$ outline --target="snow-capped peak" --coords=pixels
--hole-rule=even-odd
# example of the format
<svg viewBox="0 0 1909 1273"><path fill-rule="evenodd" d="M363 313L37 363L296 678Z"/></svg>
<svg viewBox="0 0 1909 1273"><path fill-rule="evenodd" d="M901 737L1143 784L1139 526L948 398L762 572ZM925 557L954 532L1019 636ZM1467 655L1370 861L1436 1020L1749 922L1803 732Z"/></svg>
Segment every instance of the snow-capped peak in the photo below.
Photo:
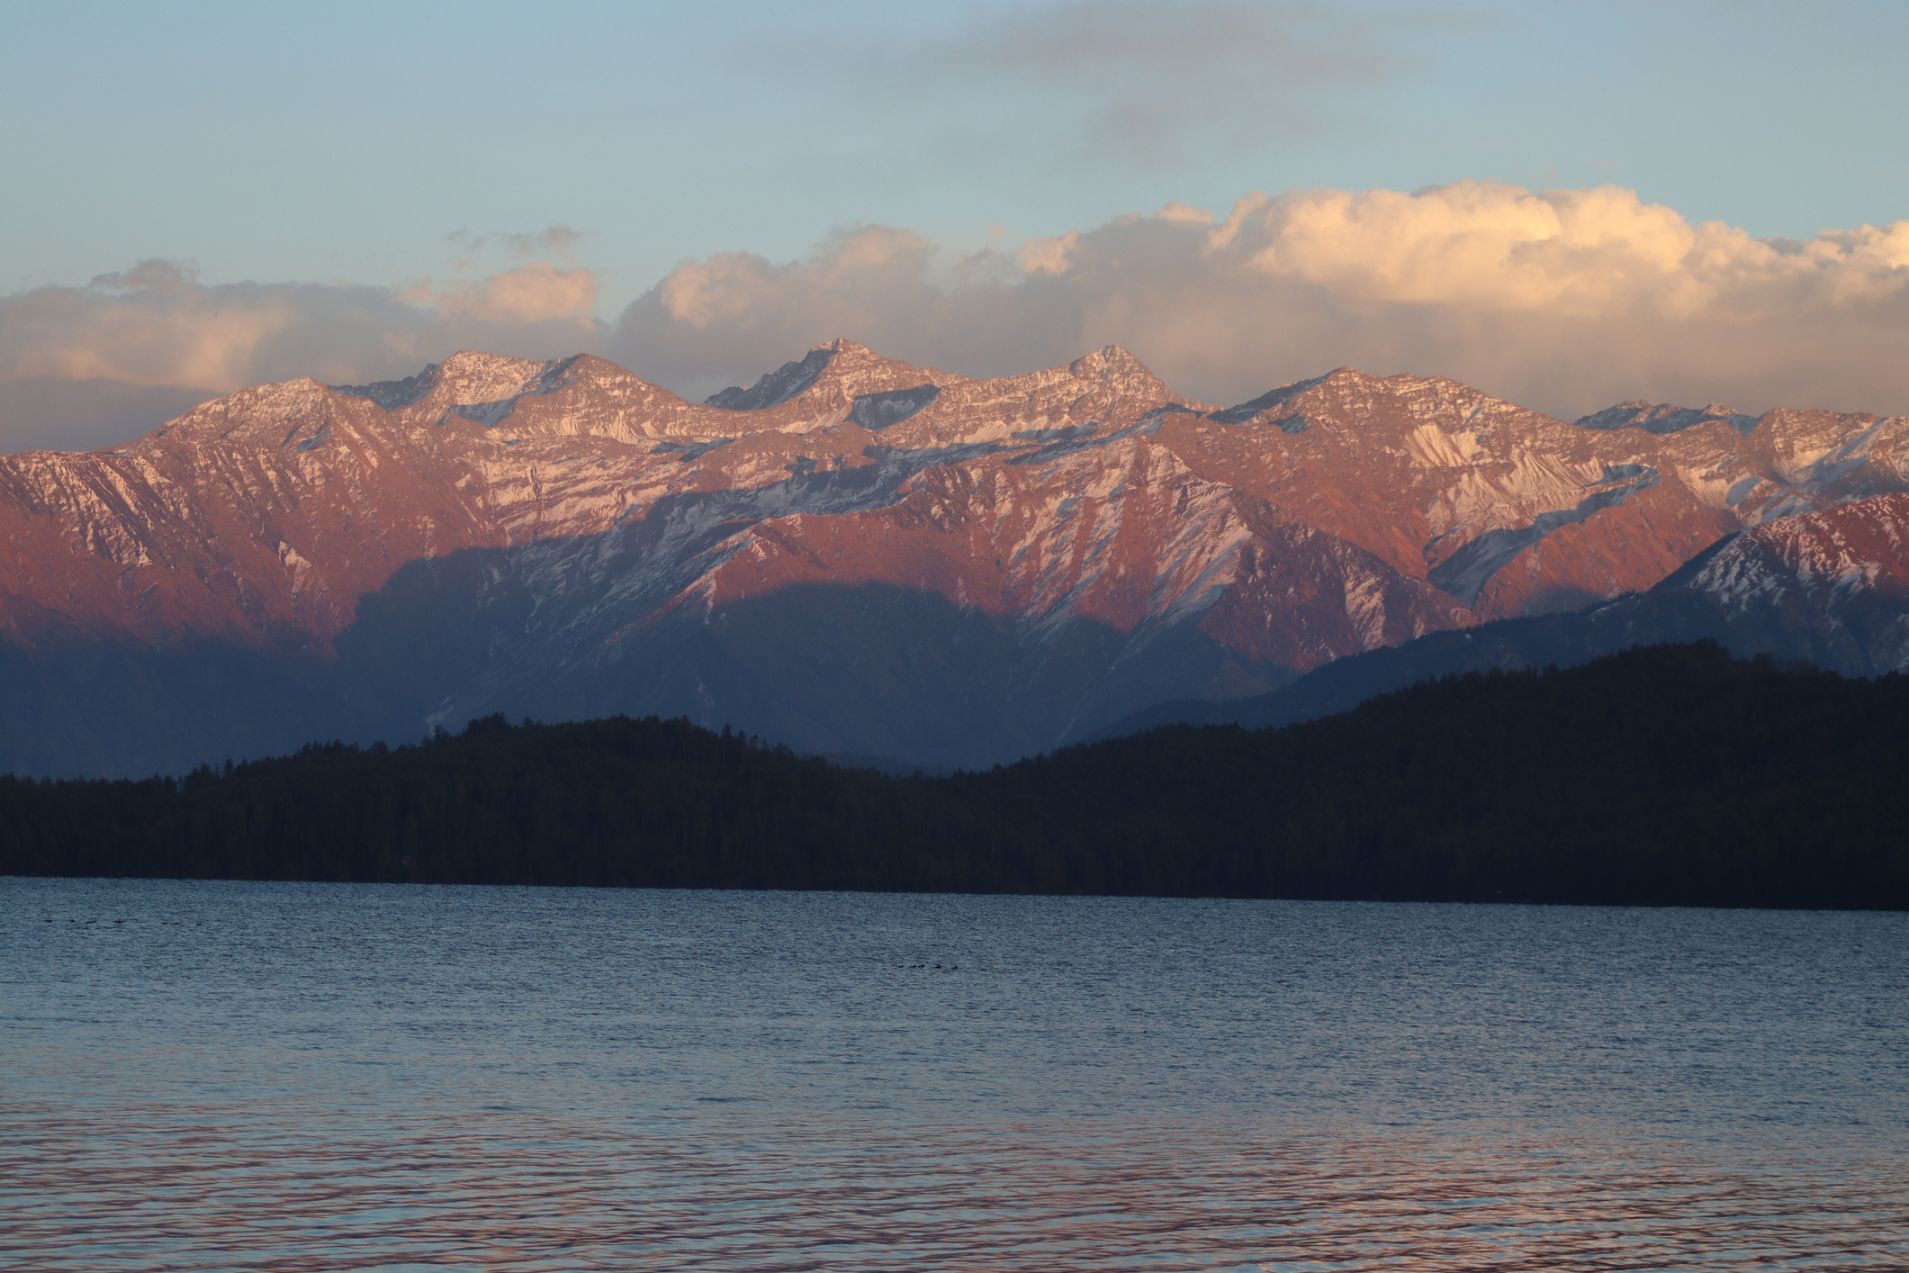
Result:
<svg viewBox="0 0 1909 1273"><path fill-rule="evenodd" d="M1140 359L1122 346L1109 344L1073 360L1068 369L1077 376L1107 380L1126 378L1140 378L1153 379L1153 373Z"/></svg>

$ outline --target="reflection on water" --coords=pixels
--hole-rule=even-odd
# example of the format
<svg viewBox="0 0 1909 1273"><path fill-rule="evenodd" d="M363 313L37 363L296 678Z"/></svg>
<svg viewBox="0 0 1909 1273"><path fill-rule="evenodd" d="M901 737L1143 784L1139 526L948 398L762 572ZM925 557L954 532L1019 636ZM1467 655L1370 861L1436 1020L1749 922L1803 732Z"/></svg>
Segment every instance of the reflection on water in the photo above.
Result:
<svg viewBox="0 0 1909 1273"><path fill-rule="evenodd" d="M495 1266L503 1268L920 1269L1429 1268L1902 1267L1909 1253L1909 916L1160 901L328 887L0 880L0 1265L38 1268Z"/></svg>

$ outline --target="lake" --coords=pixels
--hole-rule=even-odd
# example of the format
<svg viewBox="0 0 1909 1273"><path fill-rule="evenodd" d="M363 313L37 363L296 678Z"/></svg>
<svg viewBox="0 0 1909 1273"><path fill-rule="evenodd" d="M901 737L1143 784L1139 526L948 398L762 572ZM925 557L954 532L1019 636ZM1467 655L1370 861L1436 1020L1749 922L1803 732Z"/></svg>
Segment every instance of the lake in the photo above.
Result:
<svg viewBox="0 0 1909 1273"><path fill-rule="evenodd" d="M1909 1265L1909 915L1883 914L955 896L745 893L0 879L0 1266L44 1269L473 1266L513 1269L1502 1269Z"/></svg>

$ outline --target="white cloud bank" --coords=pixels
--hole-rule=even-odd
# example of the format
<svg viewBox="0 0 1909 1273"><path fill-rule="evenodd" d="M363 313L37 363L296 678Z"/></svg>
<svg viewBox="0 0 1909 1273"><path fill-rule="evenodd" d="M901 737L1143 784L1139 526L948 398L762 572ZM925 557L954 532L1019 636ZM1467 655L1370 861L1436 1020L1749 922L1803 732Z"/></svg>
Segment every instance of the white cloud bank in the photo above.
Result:
<svg viewBox="0 0 1909 1273"><path fill-rule="evenodd" d="M596 279L586 270L533 262L480 279L424 280L400 289L309 283L202 284L191 270L167 261L146 261L125 272L99 276L81 287L44 287L0 298L0 451L33 447L85 447L109 444L146 431L192 402L246 385L310 375L333 384L404 375L459 348L495 349L550 358L600 344Z"/></svg>
<svg viewBox="0 0 1909 1273"><path fill-rule="evenodd" d="M156 261L73 288L44 288L0 298L0 381L224 389L305 374L336 382L406 373L461 346L540 356L594 349L690 395L747 380L829 336L848 335L895 357L981 374L1052 365L1109 342L1127 345L1181 392L1227 403L1338 365L1444 374L1555 414L1577 415L1622 398L1909 411L1909 221L1822 232L1803 242L1757 239L1723 222L1696 224L1623 188L1543 191L1470 181L1414 192L1301 191L1243 199L1225 216L1179 206L956 261L908 230L872 226L839 232L802 261L772 262L742 251L684 263L607 324L595 318L599 281L582 265L533 261L487 276L392 289L314 284L204 284L179 267ZM45 392L35 391L37 420L0 419L0 447L109 441L68 433Z"/></svg>
<svg viewBox="0 0 1909 1273"><path fill-rule="evenodd" d="M1463 182L1413 193L1318 191L1247 197L1222 217L1180 205L1022 246L1017 253L986 252L939 271L932 246L900 230L867 229L840 234L803 261L776 264L742 252L684 264L621 315L613 345L624 358L699 383L747 374L826 333L841 332L892 354L967 371L1003 372L1056 362L1107 342L1129 346L1181 392L1227 402L1340 365L1446 374L1553 413L1581 414L1624 397L1909 411L1909 222L1821 233L1804 243L1758 239L1723 223L1695 224L1622 188L1535 192L1493 183Z"/></svg>

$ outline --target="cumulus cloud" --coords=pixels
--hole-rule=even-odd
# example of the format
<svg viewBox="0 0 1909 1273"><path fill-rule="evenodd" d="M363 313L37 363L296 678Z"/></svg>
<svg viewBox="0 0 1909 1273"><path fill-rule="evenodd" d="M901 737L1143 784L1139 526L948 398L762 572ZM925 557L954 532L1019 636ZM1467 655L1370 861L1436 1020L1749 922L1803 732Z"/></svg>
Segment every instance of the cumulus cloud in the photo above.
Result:
<svg viewBox="0 0 1909 1273"><path fill-rule="evenodd" d="M439 286L428 278L399 292L400 300L435 312L443 320L466 320L503 324L572 323L587 327L594 321L598 287L596 277L586 269L561 269L543 262L510 269L477 281L460 280Z"/></svg>
<svg viewBox="0 0 1909 1273"><path fill-rule="evenodd" d="M1337 365L1446 374L1557 414L1579 414L1628 396L1909 412L1909 221L1823 232L1804 242L1759 239L1725 223L1696 223L1621 188L1544 191L1470 180L1414 192L1317 190L1247 197L1221 217L1180 205L945 265L929 243L897 229L864 228L833 237L805 260L777 263L738 253L684 264L622 314L612 348L638 370L697 386L743 378L775 357L832 334L845 334L902 357L989 374L1058 362L1106 342L1128 345L1182 392L1229 403Z"/></svg>
<svg viewBox="0 0 1909 1273"><path fill-rule="evenodd" d="M122 272L97 276L83 288L45 288L8 300L0 336L0 354L12 376L70 379L112 379L138 384L220 385L234 383L264 345L283 332L294 316L289 295L253 288L211 290L200 288L188 272L171 263L153 259Z"/></svg>
<svg viewBox="0 0 1909 1273"><path fill-rule="evenodd" d="M1106 343L1127 345L1183 394L1227 404L1340 365L1449 375L1550 413L1573 417L1625 398L1909 412L1909 221L1824 231L1804 240L1760 239L1722 222L1697 223L1620 188L1537 191L1486 182L1461 182L1414 192L1313 190L1247 197L1220 215L1179 204L1040 240L954 257L915 233L894 227L847 227L792 262L739 251L684 262L607 324L597 320L598 279L585 267L529 259L492 274L386 288L292 283L206 284L180 265L153 261L73 287L47 287L0 298L0 439L0 447L98 444L125 414L251 383L307 375L338 383L404 375L461 347L547 357L598 351L689 397L747 381L830 336L849 335L897 358L974 374L1012 373L1062 362Z"/></svg>
<svg viewBox="0 0 1909 1273"><path fill-rule="evenodd" d="M612 356L627 358L627 365L693 397L745 380L833 334L908 331L929 340L936 329L952 332L961 324L931 318L968 290L955 280L938 281L934 245L908 231L866 226L840 232L821 245L811 259L779 264L747 252L728 253L681 265L626 311L611 341Z"/></svg>
<svg viewBox="0 0 1909 1273"><path fill-rule="evenodd" d="M95 445L140 433L166 417L138 414L255 383L307 375L335 383L404 375L461 347L492 348L536 356L559 356L597 345L596 280L588 271L532 262L484 278L392 288L306 283L203 284L189 267L155 259L74 287L44 287L0 298L0 384L25 386L0 394L0 447ZM104 388L113 384L163 392L134 394Z"/></svg>

